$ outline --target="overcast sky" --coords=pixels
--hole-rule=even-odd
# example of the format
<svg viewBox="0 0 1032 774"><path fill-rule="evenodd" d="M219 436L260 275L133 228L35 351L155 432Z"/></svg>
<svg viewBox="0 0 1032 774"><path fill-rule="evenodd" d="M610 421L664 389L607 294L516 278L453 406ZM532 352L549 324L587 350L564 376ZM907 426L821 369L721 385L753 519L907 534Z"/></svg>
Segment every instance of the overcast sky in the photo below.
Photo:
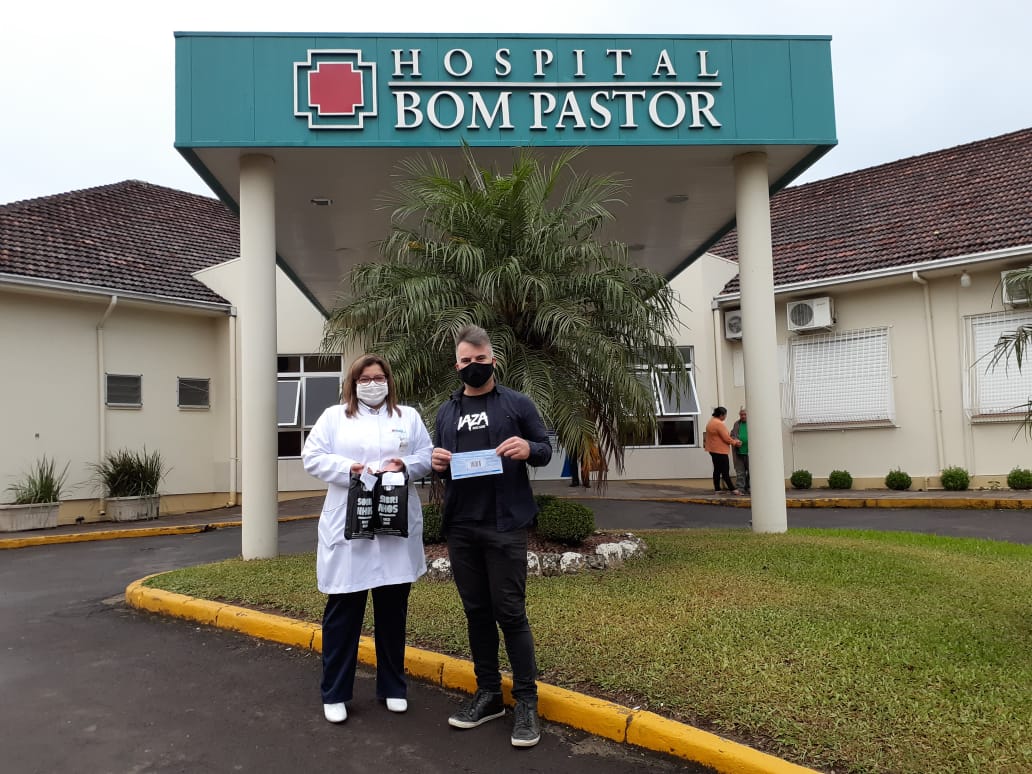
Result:
<svg viewBox="0 0 1032 774"><path fill-rule="evenodd" d="M553 0L418 2L287 1L187 0L148 2L31 1L8 4L0 34L0 203L136 178L207 195L210 191L173 148L173 31L245 31L485 33L707 34L831 34L838 145L800 179L805 182L1032 126L1032 3L1027 0L867 0L863 3L834 0L670 0L632 0L588 3Z"/></svg>

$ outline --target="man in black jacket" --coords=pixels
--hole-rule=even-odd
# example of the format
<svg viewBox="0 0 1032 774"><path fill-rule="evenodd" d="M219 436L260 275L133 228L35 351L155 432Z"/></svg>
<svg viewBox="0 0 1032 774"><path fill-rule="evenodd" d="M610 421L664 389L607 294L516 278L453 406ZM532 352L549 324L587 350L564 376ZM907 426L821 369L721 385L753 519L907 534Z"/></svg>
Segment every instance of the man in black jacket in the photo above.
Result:
<svg viewBox="0 0 1032 774"><path fill-rule="evenodd" d="M534 403L525 395L495 383L494 372L495 361L489 337L482 328L470 326L460 331L456 340L456 367L464 386L438 409L431 466L446 482L443 523L454 579L464 608L478 689L468 706L449 718L449 725L467 730L504 714L499 663L499 627L502 632L513 674L514 724L510 742L517 747L531 747L540 740L540 725L537 713L536 663L533 638L526 612L527 536L537 510L526 467L547 465L553 453L547 432Z"/></svg>

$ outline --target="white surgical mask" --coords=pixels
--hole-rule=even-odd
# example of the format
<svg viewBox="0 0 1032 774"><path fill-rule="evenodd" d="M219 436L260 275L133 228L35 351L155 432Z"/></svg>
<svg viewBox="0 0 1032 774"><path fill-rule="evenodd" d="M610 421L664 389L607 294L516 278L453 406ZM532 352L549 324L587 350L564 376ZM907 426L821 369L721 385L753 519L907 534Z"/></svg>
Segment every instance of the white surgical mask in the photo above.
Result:
<svg viewBox="0 0 1032 774"><path fill-rule="evenodd" d="M356 384L356 394L358 398L362 403L371 408L377 407L384 401L388 394L389 388L387 384L378 384L374 382L367 385Z"/></svg>

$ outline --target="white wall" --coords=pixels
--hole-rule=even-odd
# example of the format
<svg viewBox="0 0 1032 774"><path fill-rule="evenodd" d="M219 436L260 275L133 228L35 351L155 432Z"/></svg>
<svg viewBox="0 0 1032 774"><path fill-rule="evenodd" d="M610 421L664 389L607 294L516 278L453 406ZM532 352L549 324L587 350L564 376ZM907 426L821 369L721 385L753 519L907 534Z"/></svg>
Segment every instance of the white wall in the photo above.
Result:
<svg viewBox="0 0 1032 774"><path fill-rule="evenodd" d="M43 454L55 458L61 467L68 463L68 499L85 499L97 496L90 466L101 458L99 420L106 422L106 449L159 450L170 470L161 488L164 494L228 492L229 414L229 369L225 346L227 317L120 301L104 325L105 372L142 375L142 407L122 409L102 407L98 375L96 327L107 308L109 298L31 293L6 289L0 291L0 356L5 364L5 378L0 381L0 401L5 407L5 441L0 448L0 483L4 488ZM177 408L177 377L210 378L211 408L203 411ZM83 513L88 520L97 514Z"/></svg>
<svg viewBox="0 0 1032 774"><path fill-rule="evenodd" d="M315 353L319 351L325 318L281 269L276 267L277 318L277 352L285 354ZM193 275L232 304L238 304L242 279L242 264L238 259L207 268ZM279 491L303 491L324 489L326 485L304 472L300 459L281 459L278 464ZM239 374L239 346L237 352L237 366ZM241 430L238 426L238 446ZM240 451L241 462L245 452Z"/></svg>
<svg viewBox="0 0 1032 774"><path fill-rule="evenodd" d="M717 392L717 376L718 362L722 362L724 339L716 341L713 334L712 299L737 272L737 263L709 254L705 254L671 281L671 285L683 304L679 315L680 323L673 334L680 345L694 347L695 377L701 411L698 430L699 447L661 447L628 449L625 458L625 471L622 476L612 469L608 475L612 480L710 478L712 468L709 456L701 447L701 436L712 407L724 400Z"/></svg>
<svg viewBox="0 0 1032 774"><path fill-rule="evenodd" d="M1011 263L967 267L972 283L965 289L959 282L961 267L920 274L929 282L936 370L934 374L922 286L908 274L872 283L845 284L792 295L792 300L827 295L834 299L836 322L833 333L872 327L888 327L896 421L893 427L799 430L784 424L785 476L802 467L821 480L833 469L845 469L868 486L879 485L888 471L899 466L923 485L938 486L939 462L933 394L933 380L939 385L943 464L964 466L975 478L975 485L988 485L991 480L1005 482L1007 473L1017 465L1028 467L1032 449L1022 433L1015 438L1017 422L987 423L972 422L965 412L963 386L970 369L985 367L965 361L966 316L1003 310L998 288L1001 268L1012 267ZM786 330L786 297L777 297L777 336L783 355L795 334ZM726 385L733 383L733 352L739 345L730 343L722 361ZM744 400L744 389L731 388L725 405L734 408Z"/></svg>

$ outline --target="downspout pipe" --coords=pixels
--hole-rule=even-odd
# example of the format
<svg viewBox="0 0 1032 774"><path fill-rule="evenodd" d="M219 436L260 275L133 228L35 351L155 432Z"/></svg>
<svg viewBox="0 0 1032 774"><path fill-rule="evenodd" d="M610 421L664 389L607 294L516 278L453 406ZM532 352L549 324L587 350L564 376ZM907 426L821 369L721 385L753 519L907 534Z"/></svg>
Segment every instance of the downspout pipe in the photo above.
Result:
<svg viewBox="0 0 1032 774"><path fill-rule="evenodd" d="M922 286L925 312L926 335L928 343L929 355L929 365L932 389L933 411L933 423L935 435L938 471L942 471L944 464L944 449L941 405L932 308L928 281L921 277L918 271L913 271L911 276L914 281Z"/></svg>
<svg viewBox="0 0 1032 774"><path fill-rule="evenodd" d="M722 405L724 397L724 391L722 362L722 340L721 311L715 304L712 306L713 320L714 370L716 381L716 395L712 406Z"/></svg>
<svg viewBox="0 0 1032 774"><path fill-rule="evenodd" d="M97 348L98 404L98 463L103 463L106 453L107 446L106 439L106 399L105 366L104 326L118 303L118 295L111 295L109 303L102 317L96 326ZM106 513L106 494L102 489L99 501L99 511L102 516Z"/></svg>

